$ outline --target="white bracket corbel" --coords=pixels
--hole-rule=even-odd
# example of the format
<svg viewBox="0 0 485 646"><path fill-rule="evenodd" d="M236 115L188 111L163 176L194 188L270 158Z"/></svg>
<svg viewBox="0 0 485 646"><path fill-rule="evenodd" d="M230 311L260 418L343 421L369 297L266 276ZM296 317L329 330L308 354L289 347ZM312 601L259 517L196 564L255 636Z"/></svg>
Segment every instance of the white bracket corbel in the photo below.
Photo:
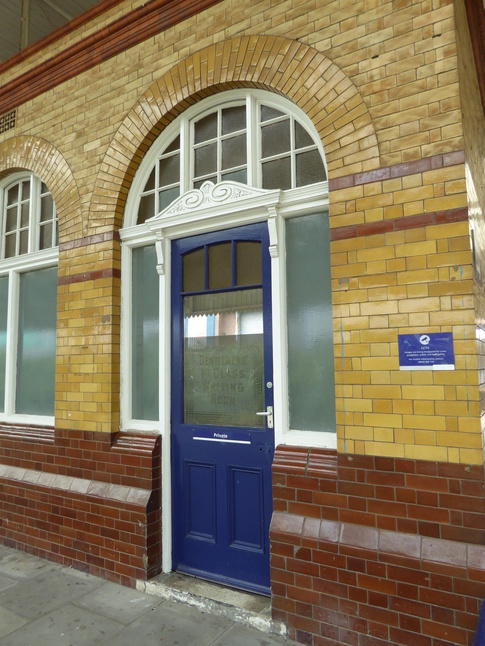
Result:
<svg viewBox="0 0 485 646"><path fill-rule="evenodd" d="M159 275L161 276L165 274L164 251L164 240L162 230L156 230L156 235L157 239L155 243L155 247L157 258L157 262L156 269Z"/></svg>
<svg viewBox="0 0 485 646"><path fill-rule="evenodd" d="M279 254L278 243L278 234L277 217L278 215L277 210L274 206L268 207L268 219L269 241L269 252L271 258L277 258Z"/></svg>

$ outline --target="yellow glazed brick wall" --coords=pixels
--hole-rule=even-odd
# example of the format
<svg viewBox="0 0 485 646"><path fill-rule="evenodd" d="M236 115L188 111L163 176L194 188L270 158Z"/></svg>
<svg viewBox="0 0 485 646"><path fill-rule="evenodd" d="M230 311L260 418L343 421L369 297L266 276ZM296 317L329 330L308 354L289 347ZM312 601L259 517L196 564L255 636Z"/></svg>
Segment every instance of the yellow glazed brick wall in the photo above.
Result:
<svg viewBox="0 0 485 646"><path fill-rule="evenodd" d="M53 168L49 183L59 208L60 236L56 426L70 429L116 431L119 425L120 248L115 236L98 243L94 236L113 234L122 223L124 204L136 168L153 139L186 106L214 90L248 85L267 88L290 97L311 117L324 145L331 181L464 150L456 43L455 10L452 0L322 2L226 0L18 106L17 128L0 136L0 173L5 174L22 148L20 167L29 167L22 141L44 142L36 172L50 165L53 149L66 170L71 199L63 201ZM474 463L481 462L480 404L472 260L468 222L449 223L332 241L331 252L334 303L338 447L340 451ZM466 164L457 163L330 191L331 230L467 208ZM457 370L452 372L399 372L397 334L422 331L453 331ZM126 1L74 34L74 43L143 3ZM0 76L1 85L60 51L67 41L51 44L36 61L28 60Z"/></svg>
<svg viewBox="0 0 485 646"><path fill-rule="evenodd" d="M485 450L485 297L484 289L485 269L485 224L484 220L485 208L485 127L477 77L473 63L473 55L469 38L464 8L462 3L457 3L456 10L457 24L459 28L459 69L461 82L460 93L464 117L464 137L467 162L466 167L466 175L469 204L469 210L475 245L474 272L474 289L476 320L476 334L478 350L478 370L480 394L480 408L483 445Z"/></svg>

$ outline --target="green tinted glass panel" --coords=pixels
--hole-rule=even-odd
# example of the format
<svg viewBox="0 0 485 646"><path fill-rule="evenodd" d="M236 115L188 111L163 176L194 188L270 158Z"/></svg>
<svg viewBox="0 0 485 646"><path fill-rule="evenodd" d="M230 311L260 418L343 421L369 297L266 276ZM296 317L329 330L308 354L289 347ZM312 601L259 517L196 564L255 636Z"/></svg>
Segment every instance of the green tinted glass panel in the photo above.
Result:
<svg viewBox="0 0 485 646"><path fill-rule="evenodd" d="M8 286L8 277L0 277L0 412L4 412L5 388L6 353L7 341L6 335L7 331L7 308Z"/></svg>
<svg viewBox="0 0 485 646"><path fill-rule="evenodd" d="M132 414L133 419L150 420L158 420L159 416L159 277L156 270L157 260L154 246L133 249L133 256L132 293L133 293L132 322Z"/></svg>
<svg viewBox="0 0 485 646"><path fill-rule="evenodd" d="M56 324L57 310L57 267L23 273L20 278L17 372L17 389L16 412L20 414L54 415L55 385Z"/></svg>
<svg viewBox="0 0 485 646"><path fill-rule="evenodd" d="M263 334L262 289L255 289L232 292L222 292L184 297L184 420L185 424L224 425L238 427L264 427L265 419L255 413L264 410Z"/></svg>
<svg viewBox="0 0 485 646"><path fill-rule="evenodd" d="M288 220L286 226L287 294L288 346L288 363L290 418L291 428L297 430L324 431L336 432L332 306L331 293L329 225L327 214L316 214Z"/></svg>

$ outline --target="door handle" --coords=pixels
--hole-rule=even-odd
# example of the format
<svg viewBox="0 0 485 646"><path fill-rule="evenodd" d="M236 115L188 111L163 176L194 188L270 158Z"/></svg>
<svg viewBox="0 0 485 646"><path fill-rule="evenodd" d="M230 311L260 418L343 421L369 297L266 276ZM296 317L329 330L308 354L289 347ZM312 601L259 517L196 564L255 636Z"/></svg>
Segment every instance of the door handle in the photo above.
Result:
<svg viewBox="0 0 485 646"><path fill-rule="evenodd" d="M256 415L261 416L266 416L267 418L267 428L272 430L273 426L273 407L268 405L266 411L256 412Z"/></svg>

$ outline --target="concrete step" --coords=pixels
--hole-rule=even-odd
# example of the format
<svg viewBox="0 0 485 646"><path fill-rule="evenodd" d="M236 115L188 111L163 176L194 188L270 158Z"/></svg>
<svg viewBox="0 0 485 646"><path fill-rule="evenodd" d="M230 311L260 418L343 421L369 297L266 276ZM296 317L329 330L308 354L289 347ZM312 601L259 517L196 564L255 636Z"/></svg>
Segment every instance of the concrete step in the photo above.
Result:
<svg viewBox="0 0 485 646"><path fill-rule="evenodd" d="M137 582L137 589L160 598L181 602L213 615L227 618L234 622L243 624L269 634L287 636L286 626L280 622L273 621L271 617L271 601L269 597L243 591L176 572L168 574L161 574L146 582Z"/></svg>

